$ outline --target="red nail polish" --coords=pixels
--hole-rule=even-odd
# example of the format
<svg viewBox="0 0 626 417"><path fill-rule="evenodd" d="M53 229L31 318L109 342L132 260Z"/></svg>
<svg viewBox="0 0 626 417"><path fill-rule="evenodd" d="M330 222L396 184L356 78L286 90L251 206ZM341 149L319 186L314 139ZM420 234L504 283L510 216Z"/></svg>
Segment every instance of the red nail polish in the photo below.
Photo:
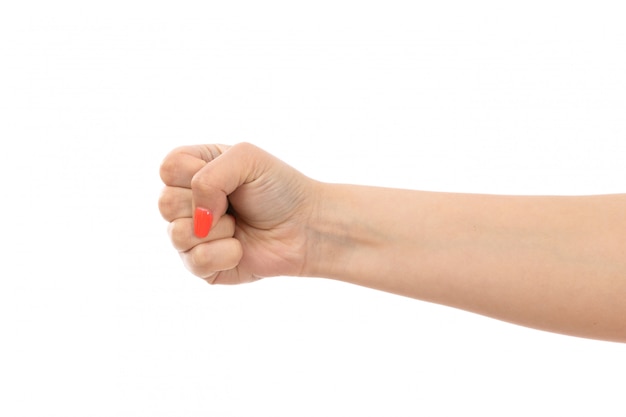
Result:
<svg viewBox="0 0 626 417"><path fill-rule="evenodd" d="M206 237L211 229L213 217L212 213L206 209L199 207L195 208L194 223L194 233L197 237L202 238Z"/></svg>

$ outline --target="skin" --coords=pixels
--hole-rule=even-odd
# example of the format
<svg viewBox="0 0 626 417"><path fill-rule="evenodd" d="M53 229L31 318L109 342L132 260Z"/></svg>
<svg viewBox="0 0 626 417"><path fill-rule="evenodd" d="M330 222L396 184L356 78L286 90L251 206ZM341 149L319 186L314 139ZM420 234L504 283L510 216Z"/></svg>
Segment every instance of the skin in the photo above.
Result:
<svg viewBox="0 0 626 417"><path fill-rule="evenodd" d="M506 196L431 192L322 183L309 178L273 156L250 144L242 143L231 147L224 145L201 145L176 148L164 159L160 172L165 187L159 201L160 212L169 223L168 229L173 245L190 271L212 284L239 284L273 276L298 276L331 278L422 300L447 305L533 328L577 336L626 343L626 194L587 196ZM212 229L207 238L199 239L193 235L193 214L195 206L211 210L214 217Z"/></svg>

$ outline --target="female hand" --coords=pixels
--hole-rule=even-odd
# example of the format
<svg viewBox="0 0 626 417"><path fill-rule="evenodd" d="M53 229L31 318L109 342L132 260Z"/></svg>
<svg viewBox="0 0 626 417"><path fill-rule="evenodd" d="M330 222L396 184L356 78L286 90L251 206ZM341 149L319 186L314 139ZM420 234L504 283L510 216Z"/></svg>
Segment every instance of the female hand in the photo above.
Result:
<svg viewBox="0 0 626 417"><path fill-rule="evenodd" d="M178 250L185 265L192 273L212 283L233 284L249 282L265 277L283 275L300 275L303 271L308 240L306 229L311 220L317 187L315 182L271 155L250 144L243 143L232 146L218 145L185 146L175 149L163 161L160 171L161 178L166 185L159 200L159 208L163 217L170 222L168 230L174 247ZM194 211L198 207L208 210L212 214L211 230L205 238L194 235Z"/></svg>

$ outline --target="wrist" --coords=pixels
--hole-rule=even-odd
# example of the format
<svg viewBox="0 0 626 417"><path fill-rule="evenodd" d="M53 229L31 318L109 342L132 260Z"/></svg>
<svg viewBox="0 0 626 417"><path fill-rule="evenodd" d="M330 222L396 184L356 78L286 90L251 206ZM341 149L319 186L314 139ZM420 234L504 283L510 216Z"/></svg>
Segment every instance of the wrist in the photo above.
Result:
<svg viewBox="0 0 626 417"><path fill-rule="evenodd" d="M381 264L380 260L393 245L393 239L388 239L388 230L381 221L383 214L384 206L381 201L373 202L372 198L376 199L375 188L352 185L321 183L315 183L316 189L311 218L307 225L307 251L302 276L321 277L368 285L362 280L367 280Z"/></svg>
<svg viewBox="0 0 626 417"><path fill-rule="evenodd" d="M312 207L311 221L307 222L307 250L304 256L305 260L301 276L329 278L390 292L418 298L426 296L422 286L414 283L424 278L431 254L428 249L434 243L428 241L428 235L432 239L435 235L430 217L436 208L426 202L432 199L432 194L399 189L337 184L316 183L317 190Z"/></svg>
<svg viewBox="0 0 626 417"><path fill-rule="evenodd" d="M307 248L305 255L305 264L301 275L313 277L336 278L341 276L341 270L348 256L347 248L354 247L352 243L354 231L349 224L349 218L346 214L346 203L340 189L348 186L318 182L314 186L315 190L310 219L306 224Z"/></svg>

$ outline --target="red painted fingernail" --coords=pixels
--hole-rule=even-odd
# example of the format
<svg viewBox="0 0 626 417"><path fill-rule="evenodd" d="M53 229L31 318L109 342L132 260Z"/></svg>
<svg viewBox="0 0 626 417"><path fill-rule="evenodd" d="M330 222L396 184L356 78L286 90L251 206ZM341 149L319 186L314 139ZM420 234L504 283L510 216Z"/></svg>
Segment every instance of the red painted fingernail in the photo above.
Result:
<svg viewBox="0 0 626 417"><path fill-rule="evenodd" d="M208 210L200 207L195 208L194 223L194 233L197 237L202 238L206 237L211 229L213 217L212 213Z"/></svg>

